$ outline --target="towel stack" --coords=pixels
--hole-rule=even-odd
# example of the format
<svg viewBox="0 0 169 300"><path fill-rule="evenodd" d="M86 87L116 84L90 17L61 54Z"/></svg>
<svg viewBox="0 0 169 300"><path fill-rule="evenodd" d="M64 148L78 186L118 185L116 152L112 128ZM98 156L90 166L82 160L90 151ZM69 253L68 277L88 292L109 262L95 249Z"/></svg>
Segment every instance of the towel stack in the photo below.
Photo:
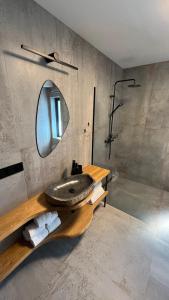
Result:
<svg viewBox="0 0 169 300"><path fill-rule="evenodd" d="M91 197L90 202L92 205L95 201L96 202L97 199L105 192L102 186L102 183L100 182L96 184L93 190L92 196Z"/></svg>
<svg viewBox="0 0 169 300"><path fill-rule="evenodd" d="M23 237L24 235L25 240L29 241L34 247L38 245L40 243L52 232L58 228L61 223L61 221L59 217L57 212L48 212L50 213L45 213L39 216L32 221L34 222L26 226L23 232Z"/></svg>

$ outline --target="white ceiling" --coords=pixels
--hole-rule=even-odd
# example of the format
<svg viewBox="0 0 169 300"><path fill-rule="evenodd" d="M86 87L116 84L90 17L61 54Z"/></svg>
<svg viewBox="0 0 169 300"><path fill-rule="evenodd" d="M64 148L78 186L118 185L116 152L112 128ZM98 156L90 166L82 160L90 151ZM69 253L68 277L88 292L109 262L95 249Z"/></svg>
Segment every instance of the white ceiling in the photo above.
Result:
<svg viewBox="0 0 169 300"><path fill-rule="evenodd" d="M114 61L124 68L157 62L169 60L169 0L37 0L35 1L67 25L77 33Z"/></svg>

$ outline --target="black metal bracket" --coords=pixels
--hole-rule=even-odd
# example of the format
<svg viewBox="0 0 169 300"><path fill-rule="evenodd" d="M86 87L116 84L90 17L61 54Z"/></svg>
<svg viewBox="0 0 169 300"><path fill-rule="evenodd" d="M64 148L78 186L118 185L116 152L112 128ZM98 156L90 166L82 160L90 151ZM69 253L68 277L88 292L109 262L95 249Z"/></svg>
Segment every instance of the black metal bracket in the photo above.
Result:
<svg viewBox="0 0 169 300"><path fill-rule="evenodd" d="M94 140L95 126L95 109L96 95L96 87L94 87L93 100L93 116L92 131L92 151L91 160L91 164L95 163L94 162Z"/></svg>
<svg viewBox="0 0 169 300"><path fill-rule="evenodd" d="M107 191L108 181L108 174L106 177L105 187L104 185L105 191ZM104 207L106 207L107 201L107 197L105 197L104 200Z"/></svg>

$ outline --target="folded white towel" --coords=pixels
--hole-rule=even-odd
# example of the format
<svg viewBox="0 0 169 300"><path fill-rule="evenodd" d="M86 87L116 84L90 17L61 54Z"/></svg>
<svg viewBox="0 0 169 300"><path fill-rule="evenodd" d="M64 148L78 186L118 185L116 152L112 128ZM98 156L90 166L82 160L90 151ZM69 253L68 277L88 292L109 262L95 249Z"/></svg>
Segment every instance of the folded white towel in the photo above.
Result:
<svg viewBox="0 0 169 300"><path fill-rule="evenodd" d="M23 231L23 235L25 239L26 240L30 242L34 247L38 245L40 243L47 237L49 233L53 232L61 223L61 221L59 217L57 212L49 212L51 213L46 213L34 219L34 223L27 225Z"/></svg>
<svg viewBox="0 0 169 300"><path fill-rule="evenodd" d="M56 230L57 227L58 229L59 225L60 227L61 221L59 217L57 217L50 223L46 224L46 229L47 227L48 233L54 232L52 231Z"/></svg>
<svg viewBox="0 0 169 300"><path fill-rule="evenodd" d="M48 230L46 228L42 228L44 229L37 235L34 235L30 241L33 246L35 247L45 239L48 235Z"/></svg>
<svg viewBox="0 0 169 300"><path fill-rule="evenodd" d="M26 241L27 241L31 242L34 247L36 246L43 240L48 236L48 231L45 227L43 228L40 229L42 230L38 230L37 234L34 234L34 235L30 237L29 233L28 232L26 228L22 233Z"/></svg>
<svg viewBox="0 0 169 300"><path fill-rule="evenodd" d="M99 182L94 183L94 189L96 189L100 187L102 187L102 182L101 181Z"/></svg>
<svg viewBox="0 0 169 300"><path fill-rule="evenodd" d="M41 215L34 219L34 223L38 226L40 227L52 222L58 215L58 214L56 211L54 212L45 213Z"/></svg>
<svg viewBox="0 0 169 300"><path fill-rule="evenodd" d="M33 223L25 227L24 231L23 232L24 238L28 241L34 237L36 235L37 235L41 234L41 230L42 232L43 230L45 227L46 226L40 227L37 226Z"/></svg>
<svg viewBox="0 0 169 300"><path fill-rule="evenodd" d="M105 192L102 186L102 183L100 182L94 187L93 191L90 201L91 205L92 204L97 201L98 198Z"/></svg>

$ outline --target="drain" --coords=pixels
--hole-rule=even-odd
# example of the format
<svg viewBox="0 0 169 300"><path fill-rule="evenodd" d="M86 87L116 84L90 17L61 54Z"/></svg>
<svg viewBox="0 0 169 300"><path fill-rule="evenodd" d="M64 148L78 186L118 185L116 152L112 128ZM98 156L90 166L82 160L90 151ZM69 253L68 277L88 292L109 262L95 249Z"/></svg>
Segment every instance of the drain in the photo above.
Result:
<svg viewBox="0 0 169 300"><path fill-rule="evenodd" d="M69 191L69 192L73 194L74 192L75 194L75 189L74 188L70 188Z"/></svg>

